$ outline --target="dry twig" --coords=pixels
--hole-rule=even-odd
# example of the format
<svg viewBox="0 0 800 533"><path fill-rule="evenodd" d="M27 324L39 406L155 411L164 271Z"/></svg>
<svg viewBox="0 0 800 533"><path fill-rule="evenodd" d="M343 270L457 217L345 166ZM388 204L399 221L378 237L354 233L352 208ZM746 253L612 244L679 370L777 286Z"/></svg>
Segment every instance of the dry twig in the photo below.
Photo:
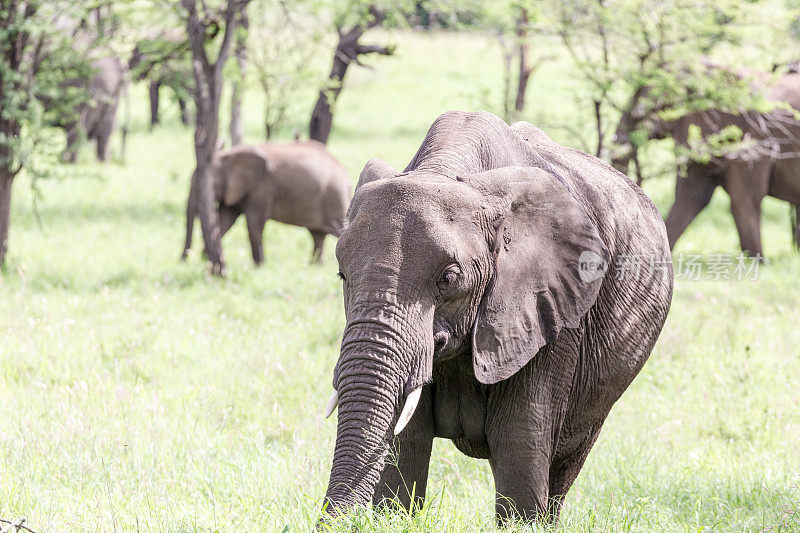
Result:
<svg viewBox="0 0 800 533"><path fill-rule="evenodd" d="M0 533L16 533L22 530L26 531L30 533L37 533L31 529L24 525L27 518L21 517L13 521L2 519L0 519L0 524L3 524L2 529L0 529Z"/></svg>

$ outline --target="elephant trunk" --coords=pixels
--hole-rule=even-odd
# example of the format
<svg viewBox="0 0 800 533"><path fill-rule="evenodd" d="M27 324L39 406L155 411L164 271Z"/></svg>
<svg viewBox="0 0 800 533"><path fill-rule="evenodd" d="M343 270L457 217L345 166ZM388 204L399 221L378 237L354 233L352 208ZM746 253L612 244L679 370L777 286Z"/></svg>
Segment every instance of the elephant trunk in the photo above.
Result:
<svg viewBox="0 0 800 533"><path fill-rule="evenodd" d="M340 357L334 379L334 385L338 395L338 417L337 434L330 479L325 498L325 511L332 516L336 516L357 505L364 505L370 502L381 475L390 439L402 430L413 414L422 384L430 375L430 364L419 364L431 358L425 356L428 351L400 337L398 331L388 325L376 325L377 320L351 322L345 330Z"/></svg>
<svg viewBox="0 0 800 533"><path fill-rule="evenodd" d="M401 388L399 374L396 370L376 364L370 368L377 374L383 372L386 376L343 375L339 383L339 406L336 442L329 483L325 498L327 504L326 511L334 516L346 511L353 506L367 504L371 499L384 464L385 446L397 406Z"/></svg>

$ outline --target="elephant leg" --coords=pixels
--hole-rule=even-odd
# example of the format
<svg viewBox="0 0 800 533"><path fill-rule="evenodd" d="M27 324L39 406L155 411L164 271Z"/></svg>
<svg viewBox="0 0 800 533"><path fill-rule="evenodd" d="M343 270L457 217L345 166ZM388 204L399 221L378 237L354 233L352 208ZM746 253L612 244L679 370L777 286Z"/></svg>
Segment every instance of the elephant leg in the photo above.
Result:
<svg viewBox="0 0 800 533"><path fill-rule="evenodd" d="M761 203L766 193L766 189L769 178L770 164L767 160L754 163L736 162L732 162L725 176L725 185L731 200L731 212L735 221L740 240L741 249L751 256L762 257L762 248L760 227Z"/></svg>
<svg viewBox="0 0 800 533"><path fill-rule="evenodd" d="M678 239L694 219L708 204L718 183L716 179L709 173L710 167L691 164L687 170L687 174L685 178L678 176L676 182L675 200L665 222L666 226L670 249L672 249Z"/></svg>
<svg viewBox="0 0 800 533"><path fill-rule="evenodd" d="M79 127L77 123L67 124L65 128L67 138L65 151L62 157L63 161L69 163L75 163L77 159L78 142L80 135Z"/></svg>
<svg viewBox="0 0 800 533"><path fill-rule="evenodd" d="M161 84L157 81L152 81L149 85L150 113L150 124L151 128L159 123L159 92Z"/></svg>
<svg viewBox="0 0 800 533"><path fill-rule="evenodd" d="M240 211L232 207L225 206L221 206L219 210L219 215L220 237L221 238L229 231L241 213Z"/></svg>
<svg viewBox="0 0 800 533"><path fill-rule="evenodd" d="M512 520L534 521L546 517L549 492L548 482L549 456L537 449L536 443L520 441L517 445L504 444L501 450L493 449L490 464L495 481L496 495L495 513L500 525Z"/></svg>
<svg viewBox="0 0 800 533"><path fill-rule="evenodd" d="M761 257L763 252L762 248L760 228L760 221L761 211L760 202L756 203L751 199L739 199L734 201L732 197L731 202L731 212L734 218L739 236L741 249L750 256Z"/></svg>
<svg viewBox="0 0 800 533"><path fill-rule="evenodd" d="M108 161L110 154L110 140L116 125L116 121L117 105L107 105L104 109L99 118L99 123L96 128L97 158L100 161Z"/></svg>
<svg viewBox="0 0 800 533"><path fill-rule="evenodd" d="M240 214L241 212L231 207L221 206L218 213L219 218L220 240L228 232ZM188 256L188 245L184 250L182 257L183 260ZM204 247L203 253L203 257L207 259L208 257L207 251Z"/></svg>
<svg viewBox="0 0 800 533"><path fill-rule="evenodd" d="M590 432L574 451L567 456L554 461L550 469L548 512L548 516L555 520L559 517L565 496L577 477L590 451L598 437L602 426L602 422L596 426L592 427Z"/></svg>
<svg viewBox="0 0 800 533"><path fill-rule="evenodd" d="M800 249L800 205L793 205L791 209L792 236L792 240L793 244L796 249Z"/></svg>
<svg viewBox="0 0 800 533"><path fill-rule="evenodd" d="M555 521L557 517L548 515L550 492L550 473L554 451L564 420L578 359L580 340L577 330L564 330L563 336L551 346L540 353L512 377L493 386L487 397L486 434L490 452L490 462L496 486L496 517L499 524L518 519L526 521Z"/></svg>
<svg viewBox="0 0 800 533"><path fill-rule="evenodd" d="M264 263L263 242L263 230L268 217L264 210L252 209L252 208L245 211L246 220L251 247L253 259L256 265L260 265Z"/></svg>
<svg viewBox="0 0 800 533"><path fill-rule="evenodd" d="M324 232L316 230L309 230L313 239L314 246L312 253L311 263L316 264L322 264L322 255L324 240L327 234Z"/></svg>
<svg viewBox="0 0 800 533"><path fill-rule="evenodd" d="M373 505L386 506L395 500L408 510L420 509L424 503L430 458L434 434L431 393L431 387L426 386L414 415L404 430L394 439L378 484L373 495ZM412 509L412 494L414 504Z"/></svg>

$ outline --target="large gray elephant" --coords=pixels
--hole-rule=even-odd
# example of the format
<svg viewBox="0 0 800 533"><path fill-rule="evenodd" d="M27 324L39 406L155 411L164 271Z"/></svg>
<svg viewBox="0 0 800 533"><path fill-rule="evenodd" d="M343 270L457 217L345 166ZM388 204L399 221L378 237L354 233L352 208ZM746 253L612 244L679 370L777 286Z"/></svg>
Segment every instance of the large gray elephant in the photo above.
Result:
<svg viewBox="0 0 800 533"><path fill-rule="evenodd" d="M263 229L269 219L310 229L314 244L311 261L320 262L325 237L329 234L337 236L341 233L344 217L350 201L351 186L347 171L323 145L315 141L281 144L241 145L216 153L211 169L215 201L219 210L220 236L224 236L241 214L245 215L254 262L259 266L264 260L262 239ZM186 258L191 245L197 202L191 191L187 208L186 240L182 258Z"/></svg>
<svg viewBox="0 0 800 533"><path fill-rule="evenodd" d="M678 146L689 147L693 144L690 133L693 129L706 141L725 134L725 129L734 126L743 133L742 141L707 153L708 161L694 159L687 162L685 175L676 179L675 200L666 220L666 227L671 248L698 214L708 205L717 187L722 187L730 196L732 214L739 234L741 249L751 255L762 257L763 253L760 228L761 206L764 196L770 196L789 202L797 210L800 205L800 122L793 115L800 110L800 73L790 72L774 80L766 75L755 76L755 89L764 92L767 99L782 106L768 113L753 111L729 112L713 109L691 113L670 121L655 119L650 121L649 136L656 139L672 138ZM628 168L628 157L621 157L614 162L614 166L623 171ZM800 231L793 222L793 241L800 246Z"/></svg>
<svg viewBox="0 0 800 533"><path fill-rule="evenodd" d="M96 142L96 156L99 161L107 161L110 154L110 139L117 125L117 112L121 98L127 89L127 70L118 58L111 56L96 58L91 62L92 74L88 80L69 80L63 83L64 88L73 87L84 87L88 95L86 100L78 105L74 113L70 113L69 117L57 119L55 125L62 127L67 135L67 144L63 157L66 162L75 163L81 141L88 140Z"/></svg>
<svg viewBox="0 0 800 533"><path fill-rule="evenodd" d="M646 362L667 316L671 300L673 278L665 227L657 210L643 192L626 177L595 157L559 146L536 127L522 121L511 126L489 113L448 112L435 121L413 160L401 174L377 159L368 162L361 175L336 250L343 285L346 322L327 415L338 406L337 436L324 508L332 516L369 501L380 504L396 497L408 508L424 500L433 437L448 438L466 455L489 460L496 484L498 520L557 518L564 497L579 472L611 408Z"/></svg>

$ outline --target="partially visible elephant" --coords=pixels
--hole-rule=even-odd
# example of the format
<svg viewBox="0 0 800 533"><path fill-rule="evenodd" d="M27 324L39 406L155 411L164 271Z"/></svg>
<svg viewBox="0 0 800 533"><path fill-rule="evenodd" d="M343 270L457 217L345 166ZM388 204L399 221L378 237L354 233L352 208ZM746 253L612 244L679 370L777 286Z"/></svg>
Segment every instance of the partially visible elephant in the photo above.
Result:
<svg viewBox="0 0 800 533"><path fill-rule="evenodd" d="M77 107L75 117L61 124L67 135L67 146L63 157L65 161L72 163L76 161L80 141L84 139L96 142L96 156L99 161L107 161L110 154L110 138L117 126L117 113L120 100L127 89L127 72L121 61L117 57L109 56L93 60L91 65L94 72L86 87L89 99ZM77 86L82 82L68 81L64 85Z"/></svg>
<svg viewBox="0 0 800 533"><path fill-rule="evenodd" d="M673 276L664 224L655 206L636 185L598 158L554 144L542 131L523 121L510 126L490 113L447 112L435 121L414 158L401 174L378 159L369 161L361 174L336 250L342 280L346 322L327 415L338 407L338 426L330 478L324 502L327 514L338 515L355 505L382 504L397 497L406 508L418 507L424 501L433 438L448 438L466 455L489 460L496 485L496 513L500 523L510 518L556 520L565 495L579 472L611 408L644 365L664 324L671 301ZM638 260L641 272L627 269Z"/></svg>
<svg viewBox="0 0 800 533"><path fill-rule="evenodd" d="M266 221L271 219L288 224L309 228L314 244L311 261L320 262L325 236L330 234L338 237L342 230L344 217L350 202L351 186L347 171L322 144L314 141L285 144L240 145L215 154L212 167L213 190L219 213L220 238L224 236L241 214L245 215L254 262L259 265L264 261L262 234ZM185 260L191 245L197 203L190 192L187 213L186 241L183 256Z"/></svg>
<svg viewBox="0 0 800 533"><path fill-rule="evenodd" d="M185 125L189 125L190 117L188 105L194 85L194 81L191 64L191 57L188 39L184 31L175 29L167 32L162 32L141 40L136 45L129 60L129 67L136 81L147 80L150 103L150 124L151 128L159 123L160 88L167 87L172 90L180 111L180 120Z"/></svg>
<svg viewBox="0 0 800 533"><path fill-rule="evenodd" d="M769 100L790 108L778 107L767 114L755 111L727 112L714 109L691 113L671 121L653 120L650 128L650 137L657 139L671 137L679 146L690 147L692 141L690 132L695 129L704 141L723 132L726 127L735 126L744 134L741 143L725 153L711 155L710 162L688 161L685 175L676 180L675 200L666 220L667 231L671 248L693 220L708 204L716 188L720 185L730 196L732 213L739 235L742 250L756 257L763 257L760 227L761 204L765 196L771 196L788 202L797 210L800 205L800 122L792 115L800 109L800 73L790 72L773 81L765 75L758 76L755 81ZM800 245L800 230L793 224L793 241ZM627 158L622 158L614 163L621 170L628 167Z"/></svg>

